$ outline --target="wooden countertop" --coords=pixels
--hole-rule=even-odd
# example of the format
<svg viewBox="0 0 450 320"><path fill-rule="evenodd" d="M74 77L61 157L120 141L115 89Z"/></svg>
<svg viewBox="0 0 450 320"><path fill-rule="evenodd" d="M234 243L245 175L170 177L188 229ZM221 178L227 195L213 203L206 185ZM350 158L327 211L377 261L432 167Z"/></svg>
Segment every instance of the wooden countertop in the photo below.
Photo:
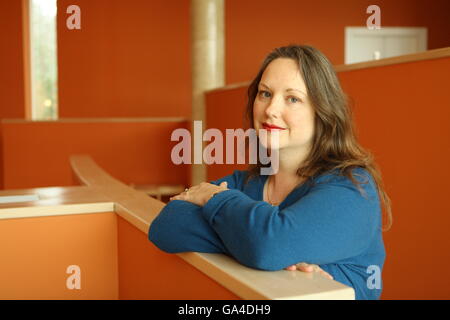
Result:
<svg viewBox="0 0 450 320"><path fill-rule="evenodd" d="M73 171L83 186L69 187L58 187L0 191L0 196L37 194L40 200L18 203L0 204L0 219L5 219L70 214L75 214L103 212L115 212L147 235L150 224L166 204L130 187L112 177L97 165L89 156L83 155L71 156L70 160ZM340 283L312 273L294 272L282 270L273 272L263 271L247 268L231 258L221 254L211 254L190 252L177 255L243 299L354 299L354 290Z"/></svg>
<svg viewBox="0 0 450 320"><path fill-rule="evenodd" d="M114 211L114 202L99 191L97 187L77 186L75 187L54 187L30 189L10 190L4 190L0 191L0 196L37 195L40 200L14 203L0 203L0 219L20 218L69 214L95 213L102 212L110 212Z"/></svg>

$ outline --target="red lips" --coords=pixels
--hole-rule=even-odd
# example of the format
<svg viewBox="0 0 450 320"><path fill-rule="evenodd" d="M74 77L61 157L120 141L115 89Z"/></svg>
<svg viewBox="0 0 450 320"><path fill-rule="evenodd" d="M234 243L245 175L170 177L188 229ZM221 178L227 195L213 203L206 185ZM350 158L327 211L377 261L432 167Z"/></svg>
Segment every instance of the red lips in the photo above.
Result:
<svg viewBox="0 0 450 320"><path fill-rule="evenodd" d="M269 130L273 130L277 129L280 130L284 130L286 129L275 125L274 125L266 123L262 123L263 128Z"/></svg>

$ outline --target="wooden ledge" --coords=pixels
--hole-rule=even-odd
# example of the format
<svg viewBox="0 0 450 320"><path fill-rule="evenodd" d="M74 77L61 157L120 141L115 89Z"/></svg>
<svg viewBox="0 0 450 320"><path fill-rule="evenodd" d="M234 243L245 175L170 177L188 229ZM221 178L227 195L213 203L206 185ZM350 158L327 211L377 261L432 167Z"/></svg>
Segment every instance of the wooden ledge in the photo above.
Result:
<svg viewBox="0 0 450 320"><path fill-rule="evenodd" d="M75 155L70 158L70 164L75 175L82 185L93 186L101 188L101 192L115 203L114 209L116 213L134 225L143 232L147 233L151 222L154 218L161 210L166 205L162 202L150 197L143 192L138 191L115 179L107 173L94 162L91 157L84 155Z"/></svg>
<svg viewBox="0 0 450 320"><path fill-rule="evenodd" d="M354 299L355 297L353 289L338 282L327 279L317 274L308 274L300 272L291 272L283 270L274 272L261 271L245 267L233 259L221 254L192 253L177 254L183 259L243 299ZM90 187L94 187L106 197L114 202L114 211L147 235L150 224L165 205L163 202L150 197L143 192L137 191L112 177L97 165L88 155L77 155L70 158L70 163L75 174L81 183Z"/></svg>
<svg viewBox="0 0 450 320"><path fill-rule="evenodd" d="M98 188L82 186L74 187L52 187L32 189L10 190L0 190L0 196L36 195L38 199L33 201L10 203L0 203L0 220L5 219L11 219L37 217L76 214L85 214L107 212L114 212L114 203L100 192Z"/></svg>

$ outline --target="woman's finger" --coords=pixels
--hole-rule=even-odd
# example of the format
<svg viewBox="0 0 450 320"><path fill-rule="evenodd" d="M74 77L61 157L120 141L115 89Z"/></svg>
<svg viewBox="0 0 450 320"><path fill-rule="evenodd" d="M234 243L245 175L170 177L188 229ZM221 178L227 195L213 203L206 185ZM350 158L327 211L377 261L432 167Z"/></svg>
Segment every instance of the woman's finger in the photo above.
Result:
<svg viewBox="0 0 450 320"><path fill-rule="evenodd" d="M302 265L304 266L300 266L299 269L304 272L313 272L315 271L313 267L309 265Z"/></svg>
<svg viewBox="0 0 450 320"><path fill-rule="evenodd" d="M173 196L168 200L183 200L183 196L180 194L178 195Z"/></svg>
<svg viewBox="0 0 450 320"><path fill-rule="evenodd" d="M313 272L314 270L313 265L305 263L302 262L302 263L297 264L297 268L301 271L306 272Z"/></svg>
<svg viewBox="0 0 450 320"><path fill-rule="evenodd" d="M313 264L308 264L303 262L296 265L299 270L305 272L318 272L324 276L330 279L333 279L333 277L328 273L322 269L317 265Z"/></svg>
<svg viewBox="0 0 450 320"><path fill-rule="evenodd" d="M298 270L297 269L296 265L292 265L287 267L286 266L285 270L292 271Z"/></svg>

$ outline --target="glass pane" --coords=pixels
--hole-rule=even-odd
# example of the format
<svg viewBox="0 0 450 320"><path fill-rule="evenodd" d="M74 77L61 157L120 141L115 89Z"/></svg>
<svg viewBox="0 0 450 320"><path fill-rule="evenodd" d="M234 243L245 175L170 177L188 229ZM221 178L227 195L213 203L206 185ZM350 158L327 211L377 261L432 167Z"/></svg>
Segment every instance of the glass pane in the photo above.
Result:
<svg viewBox="0 0 450 320"><path fill-rule="evenodd" d="M30 18L31 76L32 120L46 120L57 119L58 102L57 97L57 56L56 33L56 15L57 9L56 0L30 0Z"/></svg>

